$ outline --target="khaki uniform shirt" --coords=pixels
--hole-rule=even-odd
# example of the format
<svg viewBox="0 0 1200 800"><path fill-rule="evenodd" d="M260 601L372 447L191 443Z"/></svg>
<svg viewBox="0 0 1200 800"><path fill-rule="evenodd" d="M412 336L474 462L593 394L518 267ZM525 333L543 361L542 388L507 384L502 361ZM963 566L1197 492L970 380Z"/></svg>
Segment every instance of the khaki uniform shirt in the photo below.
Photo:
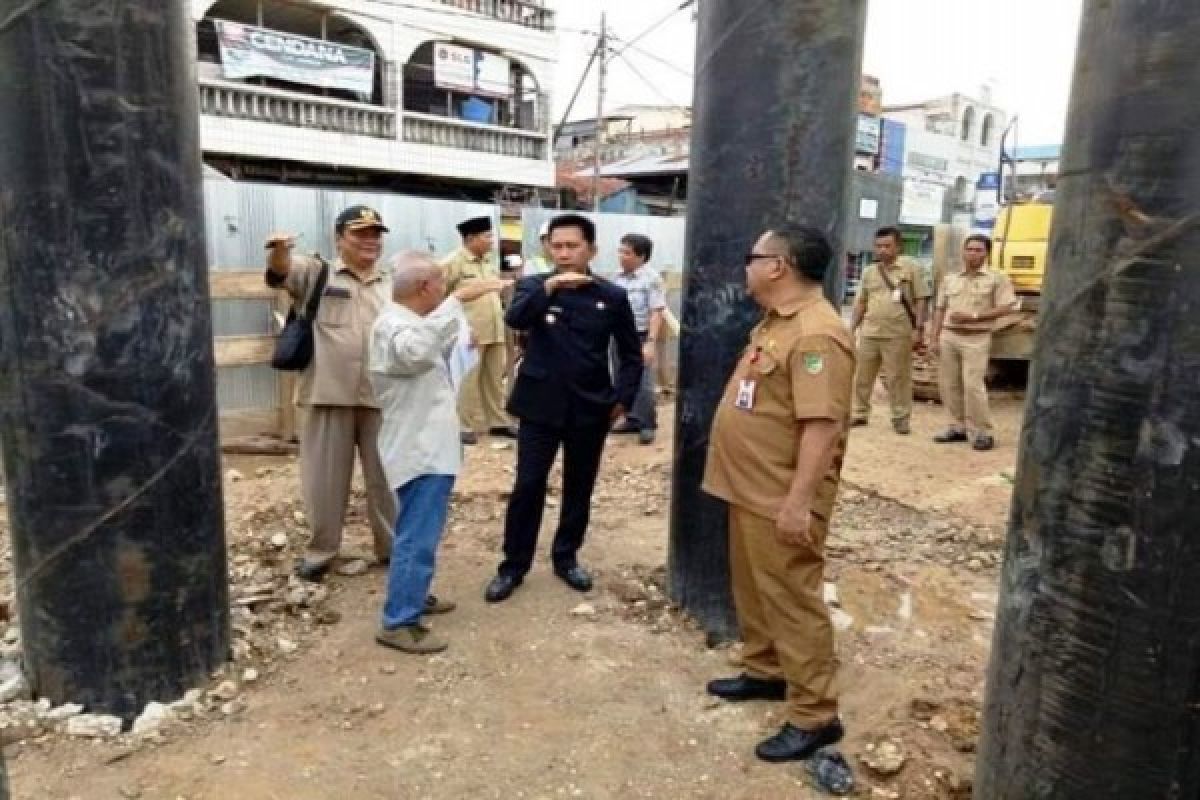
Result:
<svg viewBox="0 0 1200 800"><path fill-rule="evenodd" d="M864 273L859 292L866 309L861 331L865 338L884 339L912 337L913 325L902 303L893 290L889 289L880 274L881 264L873 262ZM930 297L932 293L924 270L909 258L899 258L887 272L892 285L906 297L915 316L917 312L917 302Z"/></svg>
<svg viewBox="0 0 1200 800"><path fill-rule="evenodd" d="M950 323L949 316L952 312L978 314L1016 303L1016 298L1012 284L1006 274L985 268L974 274L963 271L944 278L937 301L937 309L946 311L942 329L958 333L973 334L990 333L995 325L997 320L976 321L965 323Z"/></svg>
<svg viewBox="0 0 1200 800"><path fill-rule="evenodd" d="M775 520L794 478L800 424L803 420L830 419L845 425L849 418L855 361L853 344L842 320L829 303L820 297L805 304L784 307L768 314L756 329L725 390L713 423L703 488L708 493L755 514ZM814 497L811 510L815 515L828 522L835 503L846 439L844 427L830 467Z"/></svg>
<svg viewBox="0 0 1200 800"><path fill-rule="evenodd" d="M498 295L494 293L464 305L465 315L478 345L505 343L505 328L503 306ZM448 292L453 292L466 280L499 277L498 268L486 257L476 257L464 248L460 248L440 263L446 278Z"/></svg>
<svg viewBox="0 0 1200 800"><path fill-rule="evenodd" d="M330 272L313 325L314 351L312 362L300 373L297 389L297 403L302 406L359 406L378 408L368 371L367 358L370 332L377 317L390 300L391 283L386 272L378 266L365 279L361 279L341 261L330 263ZM267 272L268 285L284 288L302 308L321 270L315 259L295 257L288 275L282 280Z"/></svg>

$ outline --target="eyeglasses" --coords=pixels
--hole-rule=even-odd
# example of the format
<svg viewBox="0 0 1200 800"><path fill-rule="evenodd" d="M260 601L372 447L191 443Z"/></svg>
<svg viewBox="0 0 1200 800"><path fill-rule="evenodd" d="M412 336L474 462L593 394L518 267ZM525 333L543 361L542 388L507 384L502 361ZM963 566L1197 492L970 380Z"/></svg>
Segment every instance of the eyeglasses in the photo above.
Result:
<svg viewBox="0 0 1200 800"><path fill-rule="evenodd" d="M779 259L783 257L771 254L761 254L750 252L745 257L745 266L750 267L756 260L763 259Z"/></svg>

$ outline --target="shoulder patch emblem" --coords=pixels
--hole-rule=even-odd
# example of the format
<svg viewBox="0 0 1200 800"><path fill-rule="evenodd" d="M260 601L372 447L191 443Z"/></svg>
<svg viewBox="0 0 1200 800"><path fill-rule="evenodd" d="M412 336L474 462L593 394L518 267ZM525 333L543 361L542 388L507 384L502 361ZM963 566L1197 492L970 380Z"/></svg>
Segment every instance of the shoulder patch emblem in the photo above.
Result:
<svg viewBox="0 0 1200 800"><path fill-rule="evenodd" d="M814 352L814 353L804 353L804 367L806 372L811 375L818 375L823 371L824 363L822 355Z"/></svg>

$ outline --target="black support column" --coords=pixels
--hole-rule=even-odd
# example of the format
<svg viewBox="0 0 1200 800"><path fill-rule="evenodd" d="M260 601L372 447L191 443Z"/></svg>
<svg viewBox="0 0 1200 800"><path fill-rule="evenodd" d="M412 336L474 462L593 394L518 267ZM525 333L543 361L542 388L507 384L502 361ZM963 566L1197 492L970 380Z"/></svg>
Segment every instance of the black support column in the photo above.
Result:
<svg viewBox="0 0 1200 800"><path fill-rule="evenodd" d="M671 595L717 639L736 633L729 584L726 519L723 507L700 491L710 425L723 388L759 312L744 291L744 256L765 228L785 222L808 223L828 232L839 262L831 266L827 293L840 302L843 281L841 237L845 199L850 177L865 18L865 0L705 0L698 4L699 24L693 133L690 159L688 227L678 385L676 444L670 539Z"/></svg>
<svg viewBox="0 0 1200 800"><path fill-rule="evenodd" d="M176 698L229 658L229 617L211 330L204 241L192 23L185 3L142 0L100 4L86 0L9 3L0 14L0 381L0 424L16 565L17 593L26 668L38 695L131 718L149 701Z"/></svg>
<svg viewBox="0 0 1200 800"><path fill-rule="evenodd" d="M1200 7L1192 0L1089 0L1085 5L1060 184L1003 572L975 793L978 800L1097 800L1134 797L1193 798L1200 796L1200 371L1200 103L1200 65L1194 44L1200 39Z"/></svg>

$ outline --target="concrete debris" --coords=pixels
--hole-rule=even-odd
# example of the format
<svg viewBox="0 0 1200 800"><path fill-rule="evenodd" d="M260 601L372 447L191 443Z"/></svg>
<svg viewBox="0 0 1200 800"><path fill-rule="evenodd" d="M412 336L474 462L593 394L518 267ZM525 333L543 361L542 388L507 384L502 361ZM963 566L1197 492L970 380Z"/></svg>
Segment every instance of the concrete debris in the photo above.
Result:
<svg viewBox="0 0 1200 800"><path fill-rule="evenodd" d="M572 615L580 617L595 617L597 612L596 609L592 604L586 603L581 603L571 610Z"/></svg>
<svg viewBox="0 0 1200 800"><path fill-rule="evenodd" d="M343 562L337 566L336 570L339 575L350 577L355 577L365 574L369 569L369 565L364 559L355 559Z"/></svg>
<svg viewBox="0 0 1200 800"><path fill-rule="evenodd" d="M145 708L140 716L134 721L132 729L134 734L143 735L155 733L174 717L173 713L167 705L151 701Z"/></svg>
<svg viewBox="0 0 1200 800"><path fill-rule="evenodd" d="M30 700L30 688L28 683L23 674L19 672L0 683L0 703L10 703L16 700Z"/></svg>
<svg viewBox="0 0 1200 800"><path fill-rule="evenodd" d="M65 730L68 736L87 738L108 738L117 736L121 733L123 725L122 720L118 717L108 715L88 714L71 717L67 721Z"/></svg>
<svg viewBox="0 0 1200 800"><path fill-rule="evenodd" d="M896 774L903 768L907 759L897 742L886 740L878 744L870 743L866 745L865 752L860 755L860 759L870 770L883 777L888 777Z"/></svg>
<svg viewBox="0 0 1200 800"><path fill-rule="evenodd" d="M232 681L227 680L222 682L216 687L208 692L209 697L219 701L230 701L237 697L239 692L237 684Z"/></svg>

